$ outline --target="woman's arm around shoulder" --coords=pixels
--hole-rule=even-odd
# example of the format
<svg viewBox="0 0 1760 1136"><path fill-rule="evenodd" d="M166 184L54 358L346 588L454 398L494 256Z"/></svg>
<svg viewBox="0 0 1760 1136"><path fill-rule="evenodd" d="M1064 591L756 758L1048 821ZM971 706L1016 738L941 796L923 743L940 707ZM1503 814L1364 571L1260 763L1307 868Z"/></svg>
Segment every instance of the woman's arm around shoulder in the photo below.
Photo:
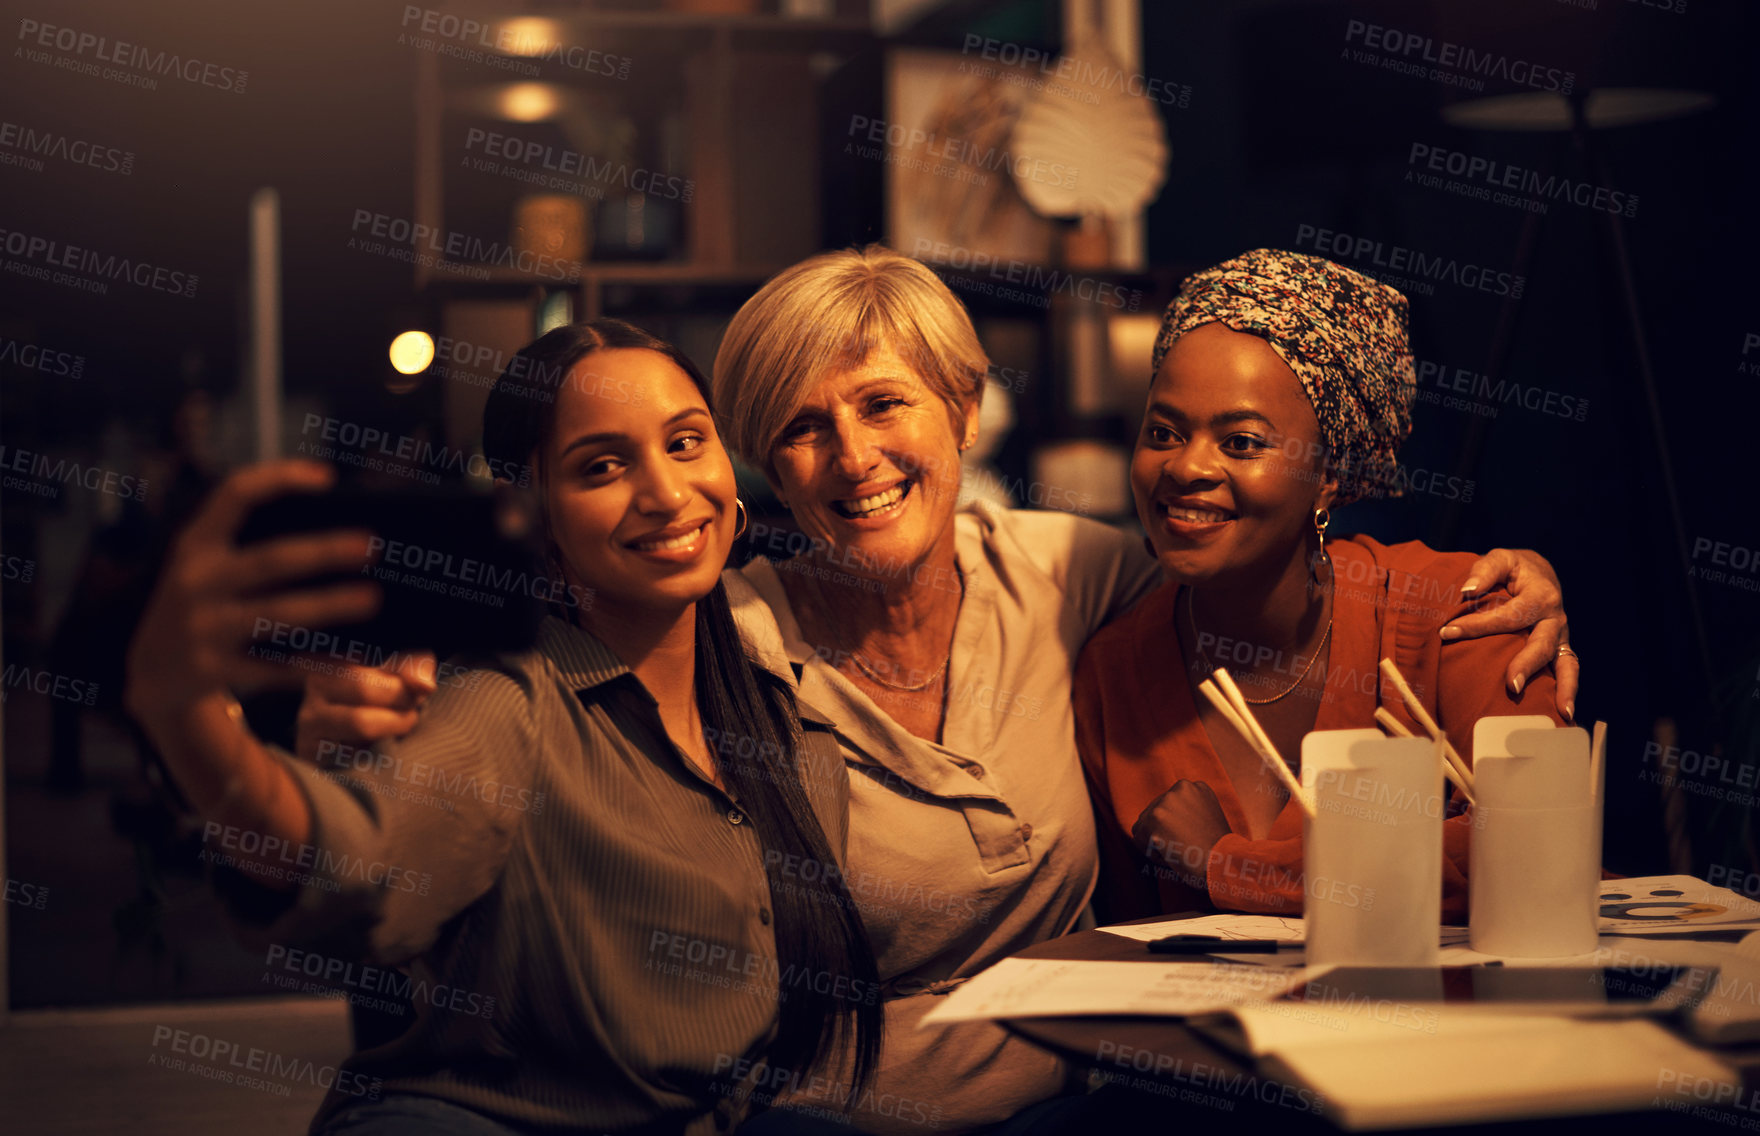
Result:
<svg viewBox="0 0 1760 1136"><path fill-rule="evenodd" d="M1500 602L1461 609L1439 629L1444 640L1470 639L1528 630L1525 643L1509 657L1502 677L1513 695L1519 695L1525 684L1548 672L1555 681L1556 703L1566 721L1573 721L1579 670L1577 656L1565 650L1570 638L1560 581L1550 562L1533 550L1495 549L1477 558L1468 553L1439 553L1417 540L1384 546L1367 537L1357 537L1377 551L1377 559L1393 558L1401 568L1426 576L1459 575L1459 598L1483 600L1501 589L1504 595ZM1457 573L1456 565L1466 563L1466 569Z"/></svg>

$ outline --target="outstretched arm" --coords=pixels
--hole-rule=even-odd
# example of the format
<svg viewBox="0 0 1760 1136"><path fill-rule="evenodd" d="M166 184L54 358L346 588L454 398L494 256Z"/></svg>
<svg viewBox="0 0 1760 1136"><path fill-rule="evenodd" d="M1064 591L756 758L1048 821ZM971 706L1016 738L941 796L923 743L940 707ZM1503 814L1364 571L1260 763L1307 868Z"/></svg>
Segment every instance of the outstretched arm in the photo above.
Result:
<svg viewBox="0 0 1760 1136"><path fill-rule="evenodd" d="M234 543L239 528L254 506L286 493L328 488L335 476L328 466L291 460L250 467L231 475L210 497L175 542L129 649L125 704L159 748L184 795L203 818L297 846L307 842L313 825L310 810L290 771L250 732L232 692L299 685L305 674L291 662L254 654L251 635L262 621L310 628L368 618L379 606L378 586L365 582L302 590L283 590L306 577L358 567L368 558L368 533L340 532L285 538L241 548ZM238 867L273 887L277 878L258 870L271 862L243 855Z"/></svg>

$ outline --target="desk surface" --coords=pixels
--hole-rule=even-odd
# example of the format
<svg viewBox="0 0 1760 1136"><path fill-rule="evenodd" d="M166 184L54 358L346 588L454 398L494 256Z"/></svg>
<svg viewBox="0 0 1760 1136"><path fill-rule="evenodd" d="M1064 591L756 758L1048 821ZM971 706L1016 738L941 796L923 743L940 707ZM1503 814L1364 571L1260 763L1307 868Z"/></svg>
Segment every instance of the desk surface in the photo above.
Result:
<svg viewBox="0 0 1760 1136"><path fill-rule="evenodd" d="M1002 1019L1003 1027L1074 1062L1100 1070L1116 1084L1159 1098L1161 1105L1140 1110L1142 1124L1157 1108L1181 1117L1182 1131L1205 1131L1208 1126L1193 1116L1192 1104L1207 1105L1228 1115L1215 1117L1218 1131L1241 1131L1238 1126L1262 1120L1287 1134L1335 1131L1297 1090L1259 1074L1254 1065L1186 1027L1180 1020L1163 1017L1062 1017ZM1451 1128L1450 1133L1496 1132L1497 1136L1574 1136L1579 1133L1600 1136L1627 1131L1720 1132L1760 1130L1760 1065L1754 1064L1755 1047L1729 1052L1742 1072L1748 1109L1705 1110L1702 1115L1662 1111L1547 1118ZM1038 944L1017 954L1022 958L1141 962L1150 965L1179 965L1185 960L1149 953L1142 942L1099 931L1084 931Z"/></svg>

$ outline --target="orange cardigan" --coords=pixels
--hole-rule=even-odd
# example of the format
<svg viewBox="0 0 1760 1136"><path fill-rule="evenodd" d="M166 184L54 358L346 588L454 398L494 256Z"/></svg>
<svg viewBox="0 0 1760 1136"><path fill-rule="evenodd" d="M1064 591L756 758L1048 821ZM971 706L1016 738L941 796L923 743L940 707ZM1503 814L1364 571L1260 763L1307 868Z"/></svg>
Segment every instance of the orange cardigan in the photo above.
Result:
<svg viewBox="0 0 1760 1136"><path fill-rule="evenodd" d="M1096 901L1113 920L1159 913L1207 909L1301 914L1303 894L1302 815L1294 801L1287 803L1264 840L1249 840L1239 798L1199 721L1173 621L1178 588L1168 583L1092 638L1078 663L1074 692L1077 743L1095 808L1103 871ZM1391 656L1436 721L1470 764L1474 722L1485 715L1546 714L1559 724L1551 671L1536 676L1513 698L1504 681L1505 669L1526 638L1519 634L1444 642L1438 631L1470 609L1459 598L1473 554L1436 552L1416 541L1389 547L1358 535L1328 542L1335 573L1333 630L1315 730L1374 727L1375 708L1383 706L1415 733L1423 733L1378 671L1379 659ZM1206 894L1145 863L1130 841L1131 828L1145 807L1181 778L1209 784L1233 830L1215 845L1207 865ZM1443 915L1465 921L1470 817L1458 816L1444 824Z"/></svg>

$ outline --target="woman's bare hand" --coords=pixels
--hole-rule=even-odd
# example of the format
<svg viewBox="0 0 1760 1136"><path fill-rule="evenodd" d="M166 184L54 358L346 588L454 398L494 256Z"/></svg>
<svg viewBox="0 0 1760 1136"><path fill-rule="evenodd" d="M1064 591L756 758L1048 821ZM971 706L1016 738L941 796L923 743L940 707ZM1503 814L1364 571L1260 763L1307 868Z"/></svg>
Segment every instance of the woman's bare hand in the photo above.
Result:
<svg viewBox="0 0 1760 1136"><path fill-rule="evenodd" d="M286 493L320 491L334 482L330 467L307 461L283 461L247 467L228 477L212 494L175 541L128 652L126 702L130 711L144 722L178 713L212 694L298 685L307 674L290 660L274 659L256 646L272 647L264 628L284 627L315 628L367 619L379 608L379 587L370 581L292 590L287 587L313 575L360 569L369 558L369 533L344 531L289 537L238 547L234 537L254 507Z"/></svg>
<svg viewBox="0 0 1760 1136"><path fill-rule="evenodd" d="M1141 814L1133 826L1132 837L1137 849L1152 865L1172 867L1188 885L1201 889L1206 888L1208 860L1214 845L1232 830L1216 796L1208 783L1181 779L1155 799Z"/></svg>
<svg viewBox="0 0 1760 1136"><path fill-rule="evenodd" d="M315 673L309 677L297 719L297 751L301 758L316 762L325 757L324 742L363 747L387 738L401 737L414 728L421 707L436 689L436 658L431 652L410 652L381 667L348 666L329 673Z"/></svg>
<svg viewBox="0 0 1760 1136"><path fill-rule="evenodd" d="M1569 646L1568 620L1562 604L1562 586L1550 562L1532 550L1493 549L1472 564L1463 600L1482 595L1501 585L1510 595L1509 602L1462 617L1441 630L1445 640L1516 632L1531 628L1526 645L1511 661L1505 676L1510 689L1517 694L1530 678L1551 664L1555 670L1557 706L1566 721L1574 720L1574 702L1578 691L1579 663L1574 653L1559 654L1560 648Z"/></svg>

